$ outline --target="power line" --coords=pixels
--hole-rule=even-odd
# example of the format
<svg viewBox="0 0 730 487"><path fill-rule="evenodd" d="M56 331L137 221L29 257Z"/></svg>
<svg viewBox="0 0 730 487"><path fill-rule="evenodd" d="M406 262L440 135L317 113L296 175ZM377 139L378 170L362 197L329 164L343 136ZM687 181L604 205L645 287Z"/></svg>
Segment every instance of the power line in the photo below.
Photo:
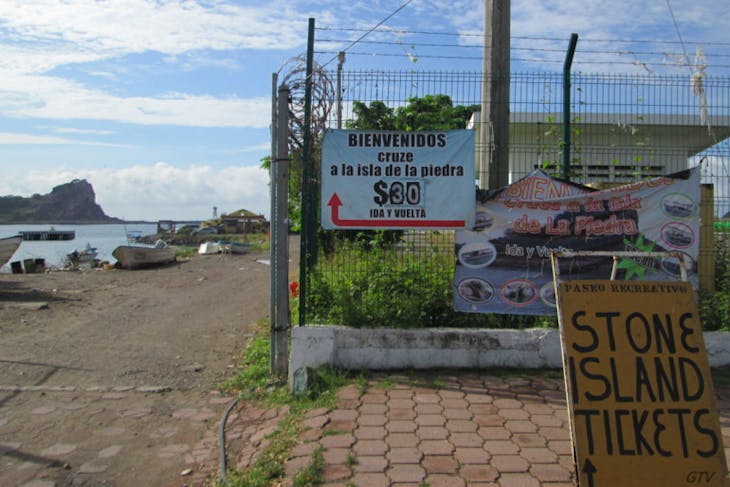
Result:
<svg viewBox="0 0 730 487"><path fill-rule="evenodd" d="M685 44L682 38L681 33L669 0L665 0L672 19L675 30L682 47L684 53L684 57L688 64L688 68L690 71L690 75L694 74L689 66L689 59Z"/></svg>
<svg viewBox="0 0 730 487"><path fill-rule="evenodd" d="M575 60L575 64L615 65L628 65L639 66L643 65L660 66L664 66L668 63L657 61L616 61L606 60L602 61L596 60ZM423 59L465 60L482 61L482 56L435 55L431 54L414 56ZM384 57L404 57L403 53L381 52L362 52L352 51L347 54L355 56ZM561 59L529 58L520 58L514 57L510 59L515 62L536 63L550 63L557 64L565 62ZM730 68L730 65L725 64L721 65L713 65L713 67L720 68ZM324 51L318 50L314 53L321 54L330 54L334 51Z"/></svg>
<svg viewBox="0 0 730 487"><path fill-rule="evenodd" d="M640 55L681 56L686 54L676 52L656 51L613 50L583 49L578 48L578 52L586 54L609 54L622 56L627 54ZM414 47L430 47L445 48L468 49L483 49L482 45L470 45L416 42L407 42L408 45ZM526 51L549 52L559 53L564 56L565 48L516 47L512 46L510 50L517 51ZM358 44L396 46L402 46L404 42L386 41L360 41ZM346 39L325 38L318 41L325 43L340 43L351 42ZM712 53L703 53L707 57L730 57L730 54Z"/></svg>
<svg viewBox="0 0 730 487"><path fill-rule="evenodd" d="M389 15L369 30L368 30L361 36L342 51L347 51L363 39L368 35L386 22L406 7L413 0L406 0L406 2L399 7ZM324 68L335 59L336 59L337 55L321 66Z"/></svg>
<svg viewBox="0 0 730 487"><path fill-rule="evenodd" d="M704 41L687 41L652 39L633 39L611 38L587 38L581 37L581 43L593 42L598 43L659 44L670 44L683 46L687 43L701 44L707 46L719 46L726 47L730 46L730 42ZM414 31L389 29L377 31L380 33L403 35L425 35L455 37L470 37L483 38L483 33L459 32ZM511 36L510 40L548 41L563 42L567 39L561 37L520 36ZM352 28L317 27L317 30L328 31L351 32L365 32L369 33L374 32L375 29L368 30L364 29Z"/></svg>

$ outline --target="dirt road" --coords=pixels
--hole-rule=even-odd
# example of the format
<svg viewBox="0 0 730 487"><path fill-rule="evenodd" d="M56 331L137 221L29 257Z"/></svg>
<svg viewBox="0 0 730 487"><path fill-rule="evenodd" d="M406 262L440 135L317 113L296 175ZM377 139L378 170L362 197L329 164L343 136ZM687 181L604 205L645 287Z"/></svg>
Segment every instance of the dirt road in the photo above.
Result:
<svg viewBox="0 0 730 487"><path fill-rule="evenodd" d="M269 266L256 261L268 258L266 253L239 255L194 256L190 260L162 268L134 271L56 272L32 275L0 274L0 485L100 485L135 486L200 485L217 465L218 422L231 398L221 396L215 389L232 371L251 331L251 325L269 313Z"/></svg>

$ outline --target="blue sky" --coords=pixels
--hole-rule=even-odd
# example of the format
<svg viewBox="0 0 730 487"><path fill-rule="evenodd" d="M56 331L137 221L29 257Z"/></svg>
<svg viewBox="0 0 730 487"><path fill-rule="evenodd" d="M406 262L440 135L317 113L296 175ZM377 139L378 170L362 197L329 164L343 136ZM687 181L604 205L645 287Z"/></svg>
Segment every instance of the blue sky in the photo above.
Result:
<svg viewBox="0 0 730 487"><path fill-rule="evenodd" d="M91 181L99 203L108 215L128 219L201 219L211 217L214 205L220 213L241 208L269 214L268 174L260 168L260 160L269 153L271 77L288 60L306 51L307 18L314 17L318 27L371 29L407 1L275 1L266 2L211 0L3 0L0 4L0 186L0 195L26 195L49 192L54 186L79 177ZM688 72L680 56L685 49L693 59L698 44L706 55L707 74L730 74L727 0L680 2L676 0L512 0L513 71L559 71L571 31L581 34L574 70L638 72ZM478 35L484 26L482 0L413 0L383 25L391 41L389 56L369 55L384 48L364 43L352 47L345 69L419 69L480 70ZM450 48L415 46L419 37L400 31L450 34L427 42L458 43L471 59L458 61L437 57ZM326 46L336 53L364 32L332 35L318 31L318 35L338 38ZM615 40L669 41L668 45L619 42ZM581 48L606 52L581 56ZM329 61L332 55L319 55L318 63ZM365 40L385 38L376 31Z"/></svg>

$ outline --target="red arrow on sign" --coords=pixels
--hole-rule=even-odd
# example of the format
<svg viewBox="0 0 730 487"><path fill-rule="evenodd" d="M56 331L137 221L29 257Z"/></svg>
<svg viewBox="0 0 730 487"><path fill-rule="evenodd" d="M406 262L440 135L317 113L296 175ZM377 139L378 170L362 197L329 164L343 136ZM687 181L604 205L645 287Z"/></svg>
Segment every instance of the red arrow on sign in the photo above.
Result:
<svg viewBox="0 0 730 487"><path fill-rule="evenodd" d="M357 228L366 227L411 227L448 228L463 228L466 224L465 220L419 220L397 219L381 219L377 220L361 219L341 219L339 216L339 207L344 205L335 191L327 204L331 209L331 218L334 225L341 227L353 227Z"/></svg>

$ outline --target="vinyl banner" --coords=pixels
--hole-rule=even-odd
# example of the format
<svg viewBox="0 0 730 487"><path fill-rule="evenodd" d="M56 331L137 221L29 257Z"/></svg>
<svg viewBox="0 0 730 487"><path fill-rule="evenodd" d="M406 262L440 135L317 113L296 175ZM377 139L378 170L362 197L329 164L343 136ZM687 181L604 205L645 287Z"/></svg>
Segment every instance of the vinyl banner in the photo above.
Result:
<svg viewBox="0 0 730 487"><path fill-rule="evenodd" d="M455 237L456 267L453 285L455 310L465 312L537 315L555 315L556 309L550 254L554 251L682 251L689 280L697 287L697 261L699 248L700 173L698 167L684 172L599 191L588 187L557 180L538 170L510 185L494 192L478 204L473 231L457 231ZM618 265L617 279L649 281L678 279L680 275L679 258L667 257L662 259L644 258L623 258ZM612 257L580 257L560 260L561 279L609 279L613 262Z"/></svg>
<svg viewBox="0 0 730 487"><path fill-rule="evenodd" d="M322 152L321 225L326 229L471 229L475 212L474 145L474 130L458 130L434 132L327 130L324 136Z"/></svg>

